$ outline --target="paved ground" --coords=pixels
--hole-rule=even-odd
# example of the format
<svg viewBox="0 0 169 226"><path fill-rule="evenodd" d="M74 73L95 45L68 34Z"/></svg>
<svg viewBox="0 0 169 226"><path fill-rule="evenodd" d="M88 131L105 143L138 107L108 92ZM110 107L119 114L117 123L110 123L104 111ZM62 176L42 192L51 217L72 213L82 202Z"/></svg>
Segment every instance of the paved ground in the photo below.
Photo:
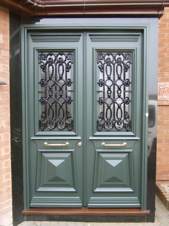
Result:
<svg viewBox="0 0 169 226"><path fill-rule="evenodd" d="M159 199L160 198L156 198L156 219L155 223L93 223L73 222L24 222L18 226L169 226L169 212L164 206Z"/></svg>
<svg viewBox="0 0 169 226"><path fill-rule="evenodd" d="M160 200L163 200L163 202L168 209L169 211L169 181L158 181L156 185L157 191L158 196L162 199Z"/></svg>

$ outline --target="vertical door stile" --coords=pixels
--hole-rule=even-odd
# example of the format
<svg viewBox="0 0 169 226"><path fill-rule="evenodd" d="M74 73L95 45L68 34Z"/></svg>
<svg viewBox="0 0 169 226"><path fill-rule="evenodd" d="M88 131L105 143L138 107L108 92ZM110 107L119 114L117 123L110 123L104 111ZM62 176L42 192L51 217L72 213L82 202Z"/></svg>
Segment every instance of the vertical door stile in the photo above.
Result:
<svg viewBox="0 0 169 226"><path fill-rule="evenodd" d="M83 32L83 68L83 79L81 82L83 81L83 95L82 102L84 111L83 112L83 122L86 122L86 123L83 123L83 206L86 207L87 207L87 190L88 186L87 175L86 166L87 168L87 153L86 149L87 145L87 136L86 134L88 122L87 124L87 112L86 114L87 109L88 109L87 103L86 99L87 100L86 96L87 96L89 89L88 91L87 80L88 82L87 73L87 66L86 68L87 60L87 33L85 32ZM86 108L86 111L85 110Z"/></svg>

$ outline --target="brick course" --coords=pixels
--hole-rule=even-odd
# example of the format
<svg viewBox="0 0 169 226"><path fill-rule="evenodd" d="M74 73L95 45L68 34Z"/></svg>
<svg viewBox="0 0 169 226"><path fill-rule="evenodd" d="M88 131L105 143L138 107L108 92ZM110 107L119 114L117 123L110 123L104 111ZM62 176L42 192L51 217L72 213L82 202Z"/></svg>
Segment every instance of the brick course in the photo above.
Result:
<svg viewBox="0 0 169 226"><path fill-rule="evenodd" d="M158 111L157 130L157 180L169 180L169 101L159 101L158 104ZM160 18L159 25L159 55L158 60L159 58L158 82L169 82L169 7L165 7L164 15Z"/></svg>
<svg viewBox="0 0 169 226"><path fill-rule="evenodd" d="M4 81L7 85L0 86L0 145L0 201L0 225L12 225L12 212L11 181L11 167L10 144L10 111L9 104L10 106L9 91L9 35L9 13L6 9L0 8L0 81Z"/></svg>

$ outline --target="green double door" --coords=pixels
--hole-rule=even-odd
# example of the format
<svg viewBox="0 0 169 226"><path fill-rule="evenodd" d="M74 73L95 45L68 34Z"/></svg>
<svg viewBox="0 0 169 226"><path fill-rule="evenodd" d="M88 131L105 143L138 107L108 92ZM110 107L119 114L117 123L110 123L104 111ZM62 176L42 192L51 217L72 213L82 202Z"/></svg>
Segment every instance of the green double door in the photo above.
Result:
<svg viewBox="0 0 169 226"><path fill-rule="evenodd" d="M144 120L145 116L145 110L144 83L142 67L143 63L143 42L141 33L129 31L118 32L114 31L94 31L90 32L66 31L42 31L41 32L33 31L29 33L27 38L25 63L26 71L24 75L25 81L23 87L24 96L23 100L26 107L25 118L25 166L25 194L28 207L65 207L122 208L144 208L146 193L146 176L143 169L146 165L146 150L145 135L142 130L146 124Z"/></svg>

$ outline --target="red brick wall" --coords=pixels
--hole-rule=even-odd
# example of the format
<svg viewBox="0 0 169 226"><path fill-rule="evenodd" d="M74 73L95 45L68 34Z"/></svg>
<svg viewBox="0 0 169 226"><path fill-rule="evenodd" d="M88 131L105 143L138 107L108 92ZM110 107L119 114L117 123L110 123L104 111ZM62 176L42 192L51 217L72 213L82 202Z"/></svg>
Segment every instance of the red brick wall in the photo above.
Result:
<svg viewBox="0 0 169 226"><path fill-rule="evenodd" d="M169 101L158 101L158 112L157 133L157 137L158 141L157 148L157 180L169 180ZM166 9L165 7L164 15L160 18L159 25L159 65L158 78L158 82L169 82L169 7L167 7Z"/></svg>
<svg viewBox="0 0 169 226"><path fill-rule="evenodd" d="M0 86L0 225L11 225L12 221L12 201L11 194L11 177L10 142L10 110L9 106L10 102L9 95L9 14L6 9L0 8L0 81L3 81L8 85Z"/></svg>

